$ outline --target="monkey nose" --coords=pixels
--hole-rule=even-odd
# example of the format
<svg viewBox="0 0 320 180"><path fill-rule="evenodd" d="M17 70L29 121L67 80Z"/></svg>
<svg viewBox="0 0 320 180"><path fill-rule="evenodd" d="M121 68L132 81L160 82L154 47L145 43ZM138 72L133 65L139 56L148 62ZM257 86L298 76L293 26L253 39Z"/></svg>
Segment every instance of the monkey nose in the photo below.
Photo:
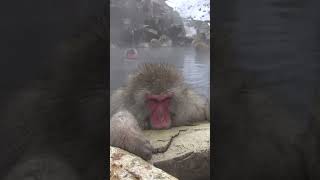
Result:
<svg viewBox="0 0 320 180"><path fill-rule="evenodd" d="M163 121L164 117L163 119L163 114L165 114L161 111L157 111L159 112L157 113L159 118L160 118L161 121Z"/></svg>

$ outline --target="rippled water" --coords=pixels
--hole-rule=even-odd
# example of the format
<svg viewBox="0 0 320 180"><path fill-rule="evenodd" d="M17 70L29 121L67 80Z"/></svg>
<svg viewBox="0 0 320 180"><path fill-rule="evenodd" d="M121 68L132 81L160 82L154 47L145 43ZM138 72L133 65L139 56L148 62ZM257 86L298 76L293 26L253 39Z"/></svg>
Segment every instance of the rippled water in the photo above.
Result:
<svg viewBox="0 0 320 180"><path fill-rule="evenodd" d="M110 81L110 85L111 91L115 90L126 82L128 74L134 70L137 66L139 64L143 62L164 62L173 64L182 71L185 79L185 82L192 86L194 89L204 96L209 97L210 87L210 59L208 54L204 55L200 55L195 52L193 48L158 48L157 49L145 48L138 49L139 56L138 59L132 60L126 59L124 56L125 49L116 48L112 48L110 54L111 58L110 67Z"/></svg>

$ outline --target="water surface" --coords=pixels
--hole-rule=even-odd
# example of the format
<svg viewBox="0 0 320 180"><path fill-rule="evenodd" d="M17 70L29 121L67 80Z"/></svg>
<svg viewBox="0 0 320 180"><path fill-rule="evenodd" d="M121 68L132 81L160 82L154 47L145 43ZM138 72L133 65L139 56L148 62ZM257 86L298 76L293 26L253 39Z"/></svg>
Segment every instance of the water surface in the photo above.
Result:
<svg viewBox="0 0 320 180"><path fill-rule="evenodd" d="M115 90L126 82L128 74L135 70L138 65L143 62L164 62L169 63L174 65L182 71L185 81L185 82L191 86L198 92L202 95L209 97L210 87L210 59L208 54L202 54L200 55L195 52L193 48L189 47L183 48L184 47L175 48L169 47L171 48L142 48L138 49L139 56L136 60L126 59L124 55L125 49L119 48L111 48L110 53L111 58L110 67L110 87L111 91Z"/></svg>

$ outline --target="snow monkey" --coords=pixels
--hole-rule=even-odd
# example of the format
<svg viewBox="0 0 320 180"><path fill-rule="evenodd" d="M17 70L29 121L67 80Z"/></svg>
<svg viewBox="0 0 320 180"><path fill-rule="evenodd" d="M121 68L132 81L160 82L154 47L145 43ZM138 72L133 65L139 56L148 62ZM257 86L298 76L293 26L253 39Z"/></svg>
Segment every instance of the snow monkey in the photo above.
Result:
<svg viewBox="0 0 320 180"><path fill-rule="evenodd" d="M130 75L127 84L114 92L111 97L111 106L110 115L111 119L110 126L110 141L111 145L124 149L141 157L147 160L151 159L152 155L153 149L150 143L143 135L141 130L150 129L167 129L171 127L187 125L194 122L204 120L209 120L209 101L197 94L191 87L184 83L182 75L174 66L164 63L144 63L139 66L136 72Z"/></svg>

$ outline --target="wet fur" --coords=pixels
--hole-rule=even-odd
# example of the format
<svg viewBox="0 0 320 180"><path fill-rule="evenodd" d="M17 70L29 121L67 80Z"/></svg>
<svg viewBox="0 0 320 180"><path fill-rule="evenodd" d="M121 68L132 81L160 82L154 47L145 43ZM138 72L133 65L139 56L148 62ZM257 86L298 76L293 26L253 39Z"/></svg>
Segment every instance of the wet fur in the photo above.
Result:
<svg viewBox="0 0 320 180"><path fill-rule="evenodd" d="M180 72L172 65L162 63L158 64L147 63L141 65L136 72L131 75L127 84L114 92L111 98L111 128L113 128L113 135L111 132L111 145L117 146L135 153L140 147L143 148L141 144L134 150L136 148L128 148L128 143L132 142L134 141L121 141L117 135L120 132L127 134L131 132L138 133L140 138L144 138L141 133L141 129L150 129L149 123L145 121L150 115L146 107L144 95L148 93L157 94L165 92L173 92L174 94L171 101L170 111L172 122L172 126L179 126L188 125L197 121L209 120L209 101L207 101L190 88L188 85L183 82L183 78ZM128 118L121 119L112 117L116 114L122 111L126 112L128 114ZM150 157L150 153L143 158ZM122 121L129 121L126 123L122 123ZM136 146L133 142L131 146ZM118 124L120 123L124 124L121 126ZM123 129L127 129L127 131L123 131Z"/></svg>

